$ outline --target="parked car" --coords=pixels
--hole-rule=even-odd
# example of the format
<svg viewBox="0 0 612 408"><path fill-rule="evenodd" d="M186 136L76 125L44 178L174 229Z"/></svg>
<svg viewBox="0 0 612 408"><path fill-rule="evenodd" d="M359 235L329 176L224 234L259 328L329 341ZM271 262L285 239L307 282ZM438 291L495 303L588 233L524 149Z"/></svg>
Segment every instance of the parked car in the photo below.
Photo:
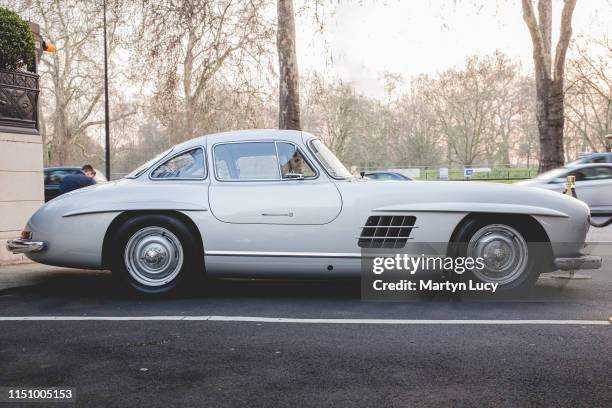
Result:
<svg viewBox="0 0 612 408"><path fill-rule="evenodd" d="M364 173L364 177L374 180L385 181L393 181L391 180L400 181L411 181L412 179L400 173L396 172L375 171L373 172L368 172Z"/></svg>
<svg viewBox="0 0 612 408"><path fill-rule="evenodd" d="M567 164L569 166L592 163L612 163L612 152L605 152L603 153L594 153L586 154L582 156L578 159L574 161Z"/></svg>
<svg viewBox="0 0 612 408"><path fill-rule="evenodd" d="M44 168L44 184L45 202L49 201L61 194L59 189L63 178L69 174L75 174L81 172L81 167L50 167L48 168ZM107 180L103 173L96 169L96 174L95 178L96 183L105 183Z"/></svg>
<svg viewBox="0 0 612 408"><path fill-rule="evenodd" d="M589 163L585 164L570 165L543 173L533 179L520 182L515 184L525 186L542 188L558 192L564 192L566 185L567 176L575 176L575 189L577 197L588 205L592 214L612 214L612 164L604 163L598 163L596 164Z"/></svg>
<svg viewBox="0 0 612 408"><path fill-rule="evenodd" d="M571 197L543 190L491 183L454 182L382 183L352 176L321 140L306 132L278 130L254 130L214 134L193 139L173 147L137 169L123 179L70 192L47 203L30 218L19 239L10 240L6 246L10 251L24 253L32 260L46 264L78 268L109 269L129 287L145 293L164 293L203 274L222 276L297 276L320 277L360 276L362 253L376 247L399 251L409 243L443 243L450 255L456 256L450 243L465 243L462 255L485 259L485 269L471 272L475 281L497 283L500 291L527 287L534 283L541 272L559 269L599 268L601 258L581 254L589 225L589 209L584 203ZM533 242L543 242L547 247L539 253L528 249Z"/></svg>

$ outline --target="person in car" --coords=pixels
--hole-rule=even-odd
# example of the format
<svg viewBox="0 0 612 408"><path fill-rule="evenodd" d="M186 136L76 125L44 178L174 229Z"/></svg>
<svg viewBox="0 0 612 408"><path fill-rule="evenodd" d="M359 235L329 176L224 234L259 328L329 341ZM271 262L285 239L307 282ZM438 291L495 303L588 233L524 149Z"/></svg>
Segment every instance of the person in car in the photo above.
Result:
<svg viewBox="0 0 612 408"><path fill-rule="evenodd" d="M96 184L95 179L96 173L94 169L91 165L87 164L81 168L80 173L66 175L62 180L60 186L60 193L63 194L80 188L85 187Z"/></svg>

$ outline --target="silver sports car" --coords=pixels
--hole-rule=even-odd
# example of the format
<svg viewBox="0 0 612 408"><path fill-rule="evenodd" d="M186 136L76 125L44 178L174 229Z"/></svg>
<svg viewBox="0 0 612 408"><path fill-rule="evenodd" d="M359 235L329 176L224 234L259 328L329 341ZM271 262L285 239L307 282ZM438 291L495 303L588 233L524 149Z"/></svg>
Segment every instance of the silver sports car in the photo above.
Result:
<svg viewBox="0 0 612 408"><path fill-rule="evenodd" d="M205 275L244 276L359 276L364 251L379 248L401 249L407 242L442 243L464 242L468 256L485 258L485 268L473 277L479 281L499 283L499 290L525 287L534 283L540 273L556 269L598 268L601 262L599 258L580 254L589 226L589 208L579 200L553 192L492 183L464 182L378 182L352 176L321 140L304 131L250 130L207 135L175 146L137 169L122 180L73 191L48 202L31 217L20 237L7 243L10 250L25 253L32 260L46 264L78 268L109 269L129 287L145 293L163 293ZM529 243L545 243L546 262L535 262L536 255Z"/></svg>
<svg viewBox="0 0 612 408"><path fill-rule="evenodd" d="M546 172L533 179L517 183L517 185L532 187L536 187L558 192L562 192L566 186L566 180L568 176L575 176L575 189L577 197L589 206L592 214L612 214L612 163L588 163L586 164L573 164Z"/></svg>

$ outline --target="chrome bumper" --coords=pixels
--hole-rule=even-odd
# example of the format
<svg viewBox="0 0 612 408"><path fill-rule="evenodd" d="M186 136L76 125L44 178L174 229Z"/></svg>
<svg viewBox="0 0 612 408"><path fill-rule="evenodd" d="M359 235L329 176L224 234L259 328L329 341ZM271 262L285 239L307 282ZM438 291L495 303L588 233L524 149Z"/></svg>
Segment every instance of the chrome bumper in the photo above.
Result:
<svg viewBox="0 0 612 408"><path fill-rule="evenodd" d="M583 256L568 258L562 258L564 257L555 258L554 263L555 267L560 270L569 270L592 269L597 269L601 268L602 264L602 259L600 256L588 255Z"/></svg>
<svg viewBox="0 0 612 408"><path fill-rule="evenodd" d="M15 254L35 252L39 252L45 249L45 241L38 241L19 239L14 239L12 240L8 240L6 246L7 250Z"/></svg>

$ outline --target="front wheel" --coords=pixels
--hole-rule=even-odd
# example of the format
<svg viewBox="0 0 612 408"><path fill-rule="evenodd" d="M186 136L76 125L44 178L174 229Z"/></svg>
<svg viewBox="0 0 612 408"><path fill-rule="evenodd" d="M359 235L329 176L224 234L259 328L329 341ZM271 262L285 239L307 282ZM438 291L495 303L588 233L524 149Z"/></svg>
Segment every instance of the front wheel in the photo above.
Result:
<svg viewBox="0 0 612 408"><path fill-rule="evenodd" d="M180 221L172 217L161 215L145 215L131 218L117 230L113 254L112 272L131 288L141 293L150 294L160 294L169 292L176 288L189 279L202 273L200 258L200 251L191 231Z"/></svg>
<svg viewBox="0 0 612 408"><path fill-rule="evenodd" d="M527 224L508 220L480 220L475 218L467 221L458 231L455 242L455 256L464 256L475 260L480 259L479 267L475 267L466 273L466 278L485 283L498 283L498 291L505 291L526 289L532 286L539 277L538 244L529 240L533 236Z"/></svg>

